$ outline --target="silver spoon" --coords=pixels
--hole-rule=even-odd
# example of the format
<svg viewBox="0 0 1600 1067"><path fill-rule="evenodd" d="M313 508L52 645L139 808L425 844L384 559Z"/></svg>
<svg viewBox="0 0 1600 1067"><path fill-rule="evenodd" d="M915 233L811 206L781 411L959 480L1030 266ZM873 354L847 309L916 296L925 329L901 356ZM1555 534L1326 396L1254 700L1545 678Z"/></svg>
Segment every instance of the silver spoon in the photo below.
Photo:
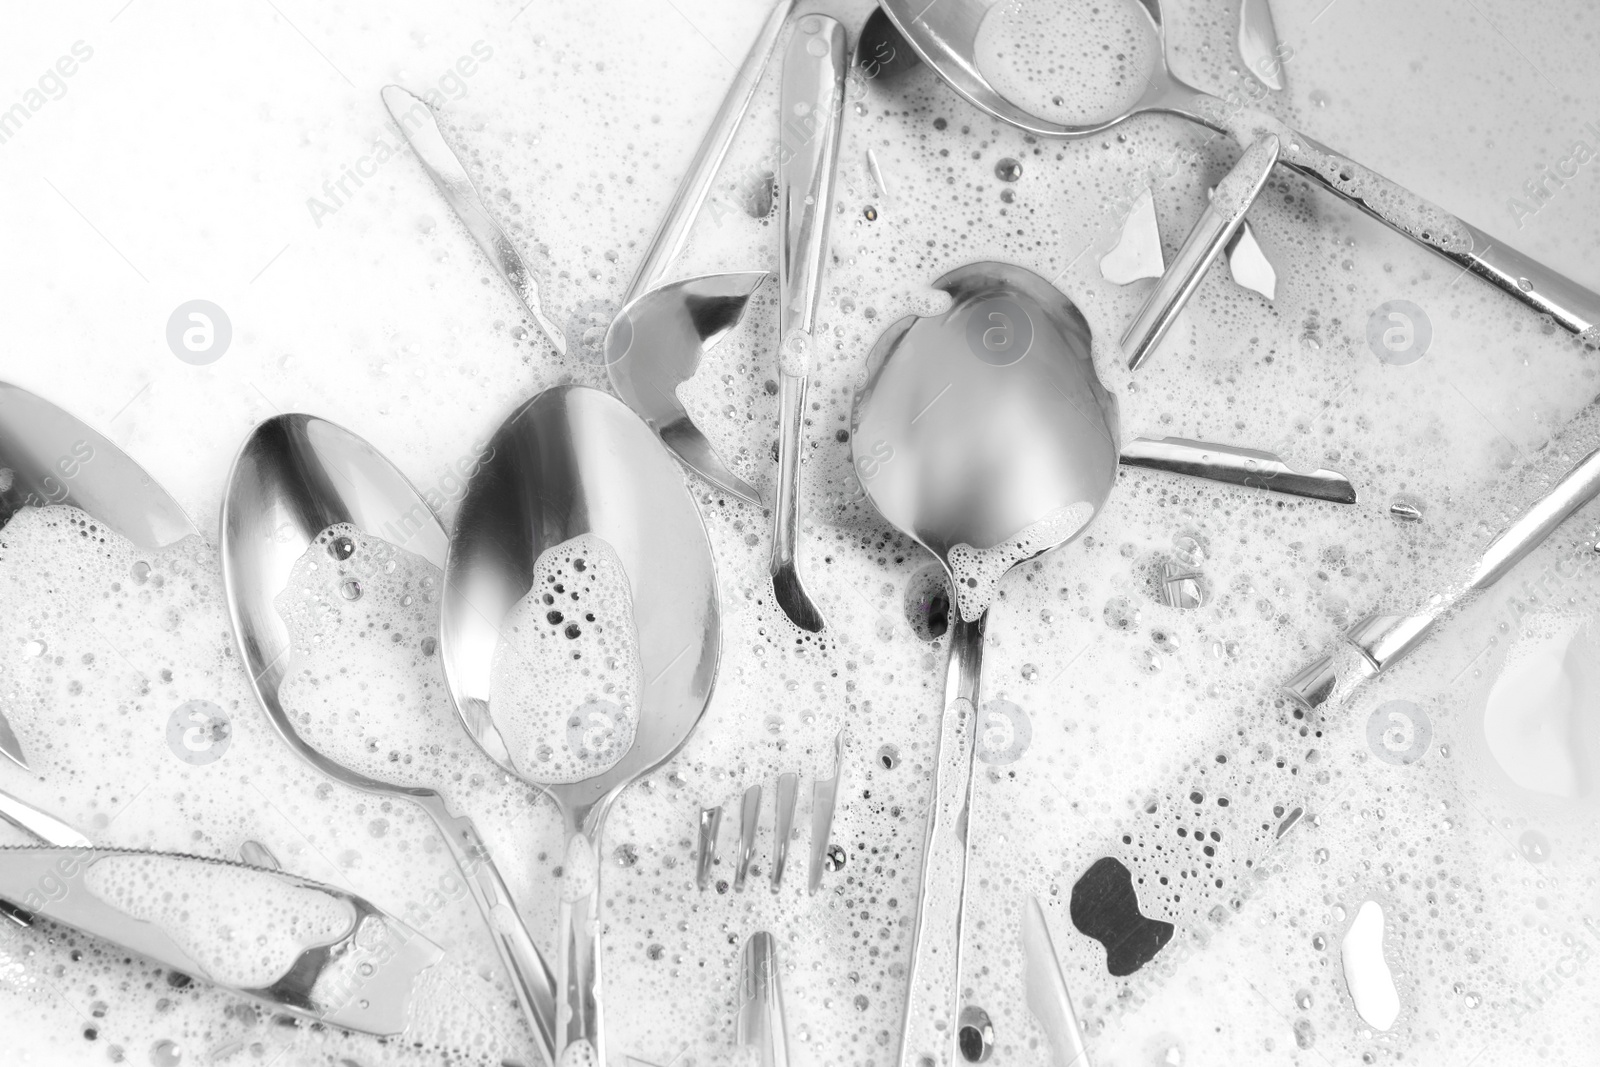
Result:
<svg viewBox="0 0 1600 1067"><path fill-rule="evenodd" d="M949 628L950 652L933 796L929 813L900 1056L902 1067L951 1064L955 1050L966 844L984 621L998 581L1009 567L1074 538L1101 508L1116 478L1118 421L1115 398L1099 383L1091 358L1091 328L1077 308L1045 279L1020 267L986 261L959 268L933 283L952 297L950 308L938 316L902 318L881 336L869 360L867 384L855 402L852 439L854 461L865 492L886 519L938 557L951 581L958 611Z"/></svg>
<svg viewBox="0 0 1600 1067"><path fill-rule="evenodd" d="M332 761L300 737L278 696L292 653L288 626L275 606L297 563L326 528L345 522L444 568L447 540L442 527L405 477L366 441L330 422L304 414L287 414L264 420L245 440L229 476L221 517L223 578L235 636L255 694L277 733L297 755L329 778L370 793L409 799L433 818L487 924L533 1034L552 1062L555 1010L554 981L514 905L513 899L470 818L455 816L437 791L376 780Z"/></svg>
<svg viewBox="0 0 1600 1067"><path fill-rule="evenodd" d="M1461 268L1474 273L1575 334L1587 334L1600 324L1600 296L1381 176L1262 113L1244 109L1181 82L1166 65L1161 0L1107 0L1112 3L1135 3L1148 20L1157 46L1143 94L1122 113L1100 121L1065 125L1033 115L1005 97L978 66L975 51L980 28L998 0L882 0L882 7L909 45L964 99L996 118L1037 135L1076 139L1098 134L1133 116L1152 112L1173 114L1234 137L1246 147L1261 133L1275 133L1281 141L1283 163ZM866 55L870 42L863 40L861 50ZM1080 72L1087 79L1100 72Z"/></svg>
<svg viewBox="0 0 1600 1067"><path fill-rule="evenodd" d="M684 744L709 701L720 655L720 612L708 537L679 467L646 425L621 402L592 388L558 387L541 393L509 416L491 439L491 453L469 480L447 559L440 646L448 686L461 719L485 751L506 769L544 789L563 814L565 846L560 916L558 1022L553 1063L566 1063L570 1046L593 1057L582 1062L605 1064L601 995L599 846L604 817L625 786L669 760ZM557 784L539 781L515 761L504 735L535 709L491 706L493 664L504 619L532 588L536 563L544 552L587 533L605 542L621 563L629 585L642 679L632 746L610 767L584 779Z"/></svg>
<svg viewBox="0 0 1600 1067"><path fill-rule="evenodd" d="M144 551L153 553L199 533L183 509L155 480L115 444L66 411L27 390L0 381L0 528L4 528L22 508L58 505L76 507ZM0 817L56 846L90 847L90 840L67 824L8 793L0 791ZM0 752L24 769L32 772L21 745L0 712Z"/></svg>
<svg viewBox="0 0 1600 1067"><path fill-rule="evenodd" d="M803 586L797 566L796 549L799 514L799 489L805 401L816 315L825 264L847 69L845 31L839 21L820 14L800 18L785 53L780 94L780 143L778 184L779 280L779 472L774 513L770 571L777 603L797 628L814 633L823 630L825 620Z"/></svg>

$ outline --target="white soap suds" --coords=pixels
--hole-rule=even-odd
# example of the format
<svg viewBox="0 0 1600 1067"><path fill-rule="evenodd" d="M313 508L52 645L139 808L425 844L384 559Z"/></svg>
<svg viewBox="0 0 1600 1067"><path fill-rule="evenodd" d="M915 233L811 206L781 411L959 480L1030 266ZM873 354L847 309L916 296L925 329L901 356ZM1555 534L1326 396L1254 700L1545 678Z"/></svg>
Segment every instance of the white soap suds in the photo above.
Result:
<svg viewBox="0 0 1600 1067"><path fill-rule="evenodd" d="M975 65L1001 95L1030 114L1068 125L1094 125L1114 119L1131 108L1145 91L1149 75L1160 61L1160 42L1152 23L1133 0L1003 0L987 9L975 40Z"/></svg>
<svg viewBox="0 0 1600 1067"><path fill-rule="evenodd" d="M544 551L535 562L532 587L503 620L492 666L490 714L507 745L513 765L529 780L545 783L575 782L606 770L618 763L633 744L643 680L628 577L615 551L600 537L586 533Z"/></svg>
<svg viewBox="0 0 1600 1067"><path fill-rule="evenodd" d="M1052 511L1010 538L991 547L979 549L965 544L957 544L950 549L949 558L959 613L965 621L975 621L987 611L997 591L1001 579L1014 565L1071 539L1094 517L1094 506L1087 502L1079 502Z"/></svg>

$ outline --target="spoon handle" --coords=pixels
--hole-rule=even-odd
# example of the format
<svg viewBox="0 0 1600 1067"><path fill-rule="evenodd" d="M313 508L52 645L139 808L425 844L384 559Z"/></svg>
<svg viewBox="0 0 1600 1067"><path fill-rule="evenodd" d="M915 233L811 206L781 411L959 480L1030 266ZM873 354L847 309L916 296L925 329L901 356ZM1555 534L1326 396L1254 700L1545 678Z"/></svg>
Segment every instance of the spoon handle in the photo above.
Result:
<svg viewBox="0 0 1600 1067"><path fill-rule="evenodd" d="M429 799L415 798L435 820L472 896L486 922L499 957L512 982L519 1003L538 1044L550 1063L555 1065L556 1010L555 981L516 910L511 893L471 820L451 813L437 793Z"/></svg>
<svg viewBox="0 0 1600 1067"><path fill-rule="evenodd" d="M978 695L981 671L983 617L976 622L954 621L950 628L950 652L933 793L930 801L899 1061L901 1067L945 1067L954 1062L959 991L961 935L966 874L968 816L970 811Z"/></svg>
<svg viewBox="0 0 1600 1067"><path fill-rule="evenodd" d="M793 622L810 633L820 631L824 624L819 611L802 588L796 566L799 504L800 460L803 447L804 409L816 312L827 255L827 240L842 118L847 63L845 30L837 20L817 13L799 18L784 54L781 79L778 196L779 265L778 358L780 381L779 470L775 498L773 540L770 564L778 602Z"/></svg>
<svg viewBox="0 0 1600 1067"><path fill-rule="evenodd" d="M1463 269L1477 275L1537 312L1548 316L1572 334L1592 336L1600 322L1600 295L1501 242L1379 174L1304 135L1285 130L1279 136L1284 140L1283 163Z"/></svg>
<svg viewBox="0 0 1600 1067"><path fill-rule="evenodd" d="M557 1024L557 1048L551 1064L606 1064L601 996L599 844L598 825L568 828L560 890L558 966L561 977Z"/></svg>

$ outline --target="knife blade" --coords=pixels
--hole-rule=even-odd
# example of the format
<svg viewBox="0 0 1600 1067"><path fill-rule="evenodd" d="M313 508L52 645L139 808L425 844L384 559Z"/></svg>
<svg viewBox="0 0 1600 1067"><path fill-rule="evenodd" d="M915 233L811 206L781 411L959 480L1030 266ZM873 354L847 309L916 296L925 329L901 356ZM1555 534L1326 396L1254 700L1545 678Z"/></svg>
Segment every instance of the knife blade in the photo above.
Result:
<svg viewBox="0 0 1600 1067"><path fill-rule="evenodd" d="M387 1036L406 1032L421 978L443 958L443 951L416 931L358 896L289 874L189 855L118 849L0 848L0 897L17 907L101 938L177 971L307 1018L349 1030ZM209 916L203 902L216 901L216 911Z"/></svg>
<svg viewBox="0 0 1600 1067"><path fill-rule="evenodd" d="M503 228L488 211L457 154L444 139L433 110L424 101L396 84L381 89L381 97L396 125L415 152L425 170L485 254L559 353L567 354L565 334L544 314L537 281Z"/></svg>

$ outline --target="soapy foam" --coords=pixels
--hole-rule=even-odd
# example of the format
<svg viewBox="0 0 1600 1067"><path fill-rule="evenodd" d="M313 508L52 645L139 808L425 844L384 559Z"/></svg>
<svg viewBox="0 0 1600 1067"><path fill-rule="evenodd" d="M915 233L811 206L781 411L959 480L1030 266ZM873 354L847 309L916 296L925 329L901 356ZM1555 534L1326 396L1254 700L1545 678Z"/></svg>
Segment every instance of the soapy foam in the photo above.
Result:
<svg viewBox="0 0 1600 1067"><path fill-rule="evenodd" d="M1153 25L1133 0L1001 0L986 11L974 43L974 65L1003 97L1030 114L1066 125L1087 126L1115 119L1134 105L1147 87L1149 75L1161 61L1159 39Z"/></svg>
<svg viewBox="0 0 1600 1067"><path fill-rule="evenodd" d="M992 1017L1006 1062L1045 1061L1016 982L1015 914L1023 889L1040 895L1095 1062L1323 1062L1468 1062L1475 1057L1581 1064L1591 995L1571 961L1598 952L1586 885L1596 859L1582 802L1499 794L1478 771L1481 705L1510 635L1440 632L1432 659L1361 698L1418 700L1435 720L1435 748L1406 768L1373 757L1363 731L1371 702L1308 723L1275 704L1274 687L1367 610L1418 605L1547 481L1526 467L1595 391L1595 361L1563 334L1278 167L1250 217L1281 278L1272 309L1212 271L1146 373L1125 375L1113 350L1095 352L1102 381L1118 395L1124 432L1229 440L1343 470L1363 493L1349 509L1127 470L1091 529L1069 546L1013 568L989 622L983 699L1013 699L1035 722L1032 746L1015 764L979 767L965 985ZM882 1065L897 1032L945 650L906 625L904 591L931 558L870 514L842 439L866 351L934 277L978 258L1022 263L1070 293L1102 339L1117 337L1144 295L1106 286L1095 265L1133 193L1152 185L1164 232L1196 216L1238 149L1177 118L1154 116L1078 144L1031 140L967 108L925 67L891 83L852 78L805 431L800 563L830 622L825 640L796 644L768 600L766 519L689 477L717 554L725 637L715 699L679 760L624 794L607 826L606 987L614 1058L731 1064L739 933L778 930L791 1038L823 1063ZM191 1062L230 1044L284 1064L536 1063L475 913L413 807L327 786L296 763L253 710L214 590L169 631L167 611L196 579L156 567L162 591L109 575L149 603L105 619L71 602L129 653L147 682L86 627L62 631L58 587L82 538L50 556L53 580L6 591L5 649L42 639L47 652L5 660L7 705L42 778L0 765L3 782L102 840L231 854L243 837L260 837L294 870L355 884L448 947L425 1025L389 1044L297 1028L45 926L4 957L0 997L23 1063L145 1062L156 1040L179 1041ZM305 220L304 197L372 148L377 100L324 72L245 90L265 120L222 93L203 167L263 174L239 247L291 248L249 289L240 281L221 302L253 340L202 372L163 375L108 427L202 517L259 394L361 428L451 516L461 458L518 402L557 381L606 386L584 343L557 360L409 156L399 154L319 228ZM481 34L496 51L440 116L487 201L544 277L545 306L560 321L602 330L732 72L672 9L609 2L523 14L469 2L441 15L402 3L385 20L354 19L337 3L304 29L357 81L391 63L398 81L423 89ZM1288 90L1264 102L1284 123L1344 149L1581 280L1600 225L1588 185L1570 181L1519 226L1504 207L1590 120L1574 105L1537 124L1508 117L1549 88L1480 23L1428 25L1431 9L1342 0L1285 68ZM142 361L92 360L126 334L125 315L83 315L70 290L42 282L80 267L47 214L18 219L16 351L63 350L60 364L29 363L26 381L85 417L109 419L149 380ZM731 874L739 792L784 770L831 775L833 733L848 723L845 776L832 841L840 851L814 898L793 875L809 838L805 783L783 891L716 894ZM680 391L697 423L742 478L771 479L777 372L770 293ZM1169 948L1126 984L1113 983L1061 911L1076 876L1128 834L1142 906L1180 924ZM736 192L772 169L777 77L771 70L679 270L773 268L771 221L745 213ZM459 788L540 937L554 928L554 872L565 860L557 820L518 786L466 775ZM1363 899L1381 899L1401 944L1403 1016L1380 1042L1339 990L1338 940ZM1209 90L1236 89L1237 4L1205 4L1168 26L1178 73ZM174 706L201 695L231 713L233 746L209 771L175 761L158 730ZM1371 310L1396 296L1416 301L1433 320L1433 348L1409 368L1381 365L1363 335ZM174 55L172 98L208 107L183 86L219 53L134 7L113 26L121 46ZM139 132L167 117L81 107L65 125L34 121L10 149L88 152L119 123ZM1160 603L1152 577L1186 537L1205 542L1206 603L1184 611ZM1519 13L1528 42L1579 41L1593 16L1562 4ZM726 809L712 889L693 889L695 815L712 802ZM1538 68L1559 85L1584 85L1579 50L1542 47ZM1272 750L1197 809L1188 799L1241 751ZM736 59L768 5L731 11L719 51ZM1593 572L1537 595L1593 618ZM1401 491L1428 505L1422 523L1394 522L1383 503ZM148 271L109 199L95 221ZM1423 39L1462 61L1442 66L1392 44ZM229 186L210 168L182 210ZM262 134L295 134L296 152L263 152ZM1197 870L1224 878L1210 896L1185 891ZM94 1042L76 1009L106 1002ZM1532 831L1550 844L1537 864L1518 845ZM1488 100L1473 136L1461 101ZM757 866L771 857L770 817L758 837ZM1536 557L1514 582L1545 575Z"/></svg>
<svg viewBox="0 0 1600 1067"><path fill-rule="evenodd" d="M951 548L949 558L959 613L965 621L975 621L987 611L994 598L1001 579L1015 564L1071 539L1087 524L1094 514L1093 504L1079 502L1052 511L1013 536L994 546L981 549L959 543Z"/></svg>
<svg viewBox="0 0 1600 1067"><path fill-rule="evenodd" d="M535 562L532 587L503 619L492 665L490 714L508 748L513 765L529 780L545 783L575 782L610 769L628 753L636 730L643 680L628 577L614 549L597 535L584 534L545 550Z"/></svg>
<svg viewBox="0 0 1600 1067"><path fill-rule="evenodd" d="M352 931L356 913L349 903L317 889L286 886L265 872L237 866L166 860L153 856L113 855L94 860L83 875L85 889L138 919L155 924L178 943L218 982L248 989L266 988L285 975L306 950L331 944Z"/></svg>

